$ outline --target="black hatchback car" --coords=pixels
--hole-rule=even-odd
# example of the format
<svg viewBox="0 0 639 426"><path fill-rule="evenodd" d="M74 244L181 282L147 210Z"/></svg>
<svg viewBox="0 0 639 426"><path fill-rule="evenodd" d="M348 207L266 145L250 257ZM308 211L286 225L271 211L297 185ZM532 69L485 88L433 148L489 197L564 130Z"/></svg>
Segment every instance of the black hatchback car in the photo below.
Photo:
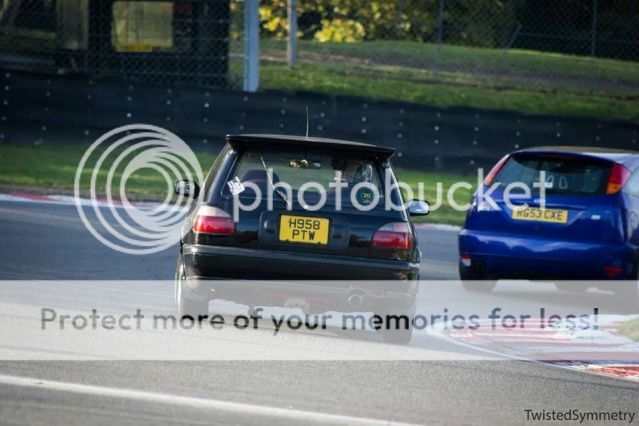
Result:
<svg viewBox="0 0 639 426"><path fill-rule="evenodd" d="M183 227L177 262L175 295L180 315L207 314L211 299L223 299L254 306L281 306L294 296L305 313L368 311L386 315L388 311L412 315L415 309L421 255L409 214L419 215L428 214L428 203L412 200L406 209L389 162L394 153L393 149L348 141L275 135L239 135L226 137L227 143L213 165L201 189L195 182L176 181L176 192L198 198ZM383 334L388 341L409 341L412 330ZM237 280L260 280L259 292L253 286L228 283ZM392 203L399 208L387 208Z"/></svg>

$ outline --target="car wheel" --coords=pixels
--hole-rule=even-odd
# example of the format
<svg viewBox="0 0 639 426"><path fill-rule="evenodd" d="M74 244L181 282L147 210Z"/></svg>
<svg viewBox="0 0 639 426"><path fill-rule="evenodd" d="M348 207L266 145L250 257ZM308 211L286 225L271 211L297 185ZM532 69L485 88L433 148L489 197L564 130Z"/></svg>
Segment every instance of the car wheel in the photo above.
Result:
<svg viewBox="0 0 639 426"><path fill-rule="evenodd" d="M184 296L183 288L186 278L185 268L182 261L182 257L178 256L175 279L175 299L179 318L189 316L195 319L199 316L208 314L209 300L190 299Z"/></svg>
<svg viewBox="0 0 639 426"><path fill-rule="evenodd" d="M476 271L467 269L460 266L459 273L462 285L466 290L477 292L491 292L495 288L497 284L497 280L492 280L486 279L485 273L484 275Z"/></svg>
<svg viewBox="0 0 639 426"><path fill-rule="evenodd" d="M404 345L409 344L412 338L413 332L412 325L408 329L392 330L381 330L382 338L385 343L400 345Z"/></svg>
<svg viewBox="0 0 639 426"><path fill-rule="evenodd" d="M467 290L477 292L491 292L497 285L496 281L492 280L485 280L483 281L462 281L462 286Z"/></svg>
<svg viewBox="0 0 639 426"><path fill-rule="evenodd" d="M180 297L178 301L178 314L179 318L190 317L196 320L199 316L208 315L209 301L205 301L190 299L184 297Z"/></svg>
<svg viewBox="0 0 639 426"><path fill-rule="evenodd" d="M376 331L382 335L382 339L385 343L403 345L410 343L413 333L413 326L412 322L415 316L416 310L416 304L414 301L411 308L404 312L399 311L397 312L393 311L386 313L377 313L380 317L385 318L389 315L398 316L408 316L408 328L399 327L390 329L382 328Z"/></svg>
<svg viewBox="0 0 639 426"><path fill-rule="evenodd" d="M614 295L615 301L615 305L623 311L630 309L636 310L639 306L639 269L637 265L634 266L624 281L614 282L616 281L607 282L606 285L597 287L605 291L611 291Z"/></svg>

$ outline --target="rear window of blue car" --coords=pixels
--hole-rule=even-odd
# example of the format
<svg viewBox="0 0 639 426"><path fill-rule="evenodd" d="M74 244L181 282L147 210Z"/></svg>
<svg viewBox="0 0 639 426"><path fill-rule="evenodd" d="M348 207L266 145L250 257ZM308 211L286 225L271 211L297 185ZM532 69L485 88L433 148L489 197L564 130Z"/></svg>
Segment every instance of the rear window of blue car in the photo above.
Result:
<svg viewBox="0 0 639 426"><path fill-rule="evenodd" d="M600 159L566 155L518 154L511 156L494 180L503 186L513 183L521 183L529 187L533 192L539 189L532 184L540 182L541 172L545 172L545 185L547 194L563 194L568 195L591 194L604 194L611 166L609 162Z"/></svg>

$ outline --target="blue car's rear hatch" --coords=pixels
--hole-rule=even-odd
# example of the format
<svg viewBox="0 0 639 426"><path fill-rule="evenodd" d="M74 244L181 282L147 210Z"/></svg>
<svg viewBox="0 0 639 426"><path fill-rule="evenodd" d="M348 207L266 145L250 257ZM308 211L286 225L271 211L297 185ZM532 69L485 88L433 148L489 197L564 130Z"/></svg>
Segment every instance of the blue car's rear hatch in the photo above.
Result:
<svg viewBox="0 0 639 426"><path fill-rule="evenodd" d="M579 154L542 152L522 152L511 155L489 179L484 188L494 201L477 198L466 224L467 229L486 230L525 237L535 237L559 241L574 241L606 243L613 243L624 239L621 198L617 195L627 176L627 171L623 166L608 159ZM496 187L491 194L489 187Z"/></svg>

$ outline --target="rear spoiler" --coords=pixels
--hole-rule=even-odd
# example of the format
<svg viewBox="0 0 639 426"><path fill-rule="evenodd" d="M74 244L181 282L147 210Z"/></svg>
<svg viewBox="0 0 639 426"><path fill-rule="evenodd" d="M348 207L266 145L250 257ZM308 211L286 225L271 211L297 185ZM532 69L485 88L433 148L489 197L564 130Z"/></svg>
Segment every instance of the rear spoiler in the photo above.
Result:
<svg viewBox="0 0 639 426"><path fill-rule="evenodd" d="M346 154L354 154L371 158L375 158L384 161L388 161L397 151L393 148L384 147L363 143L339 140L299 136L279 135L258 135L226 135L226 142L235 150L243 150L249 148L255 149L264 148L307 148L321 150L327 150L333 152L342 152Z"/></svg>
<svg viewBox="0 0 639 426"><path fill-rule="evenodd" d="M538 147L536 148L528 148L513 152L510 156L524 156L528 155L533 156L537 155L542 156L561 158L577 158L604 161L604 162L619 163L623 164L636 158L639 152L625 150L583 147Z"/></svg>

